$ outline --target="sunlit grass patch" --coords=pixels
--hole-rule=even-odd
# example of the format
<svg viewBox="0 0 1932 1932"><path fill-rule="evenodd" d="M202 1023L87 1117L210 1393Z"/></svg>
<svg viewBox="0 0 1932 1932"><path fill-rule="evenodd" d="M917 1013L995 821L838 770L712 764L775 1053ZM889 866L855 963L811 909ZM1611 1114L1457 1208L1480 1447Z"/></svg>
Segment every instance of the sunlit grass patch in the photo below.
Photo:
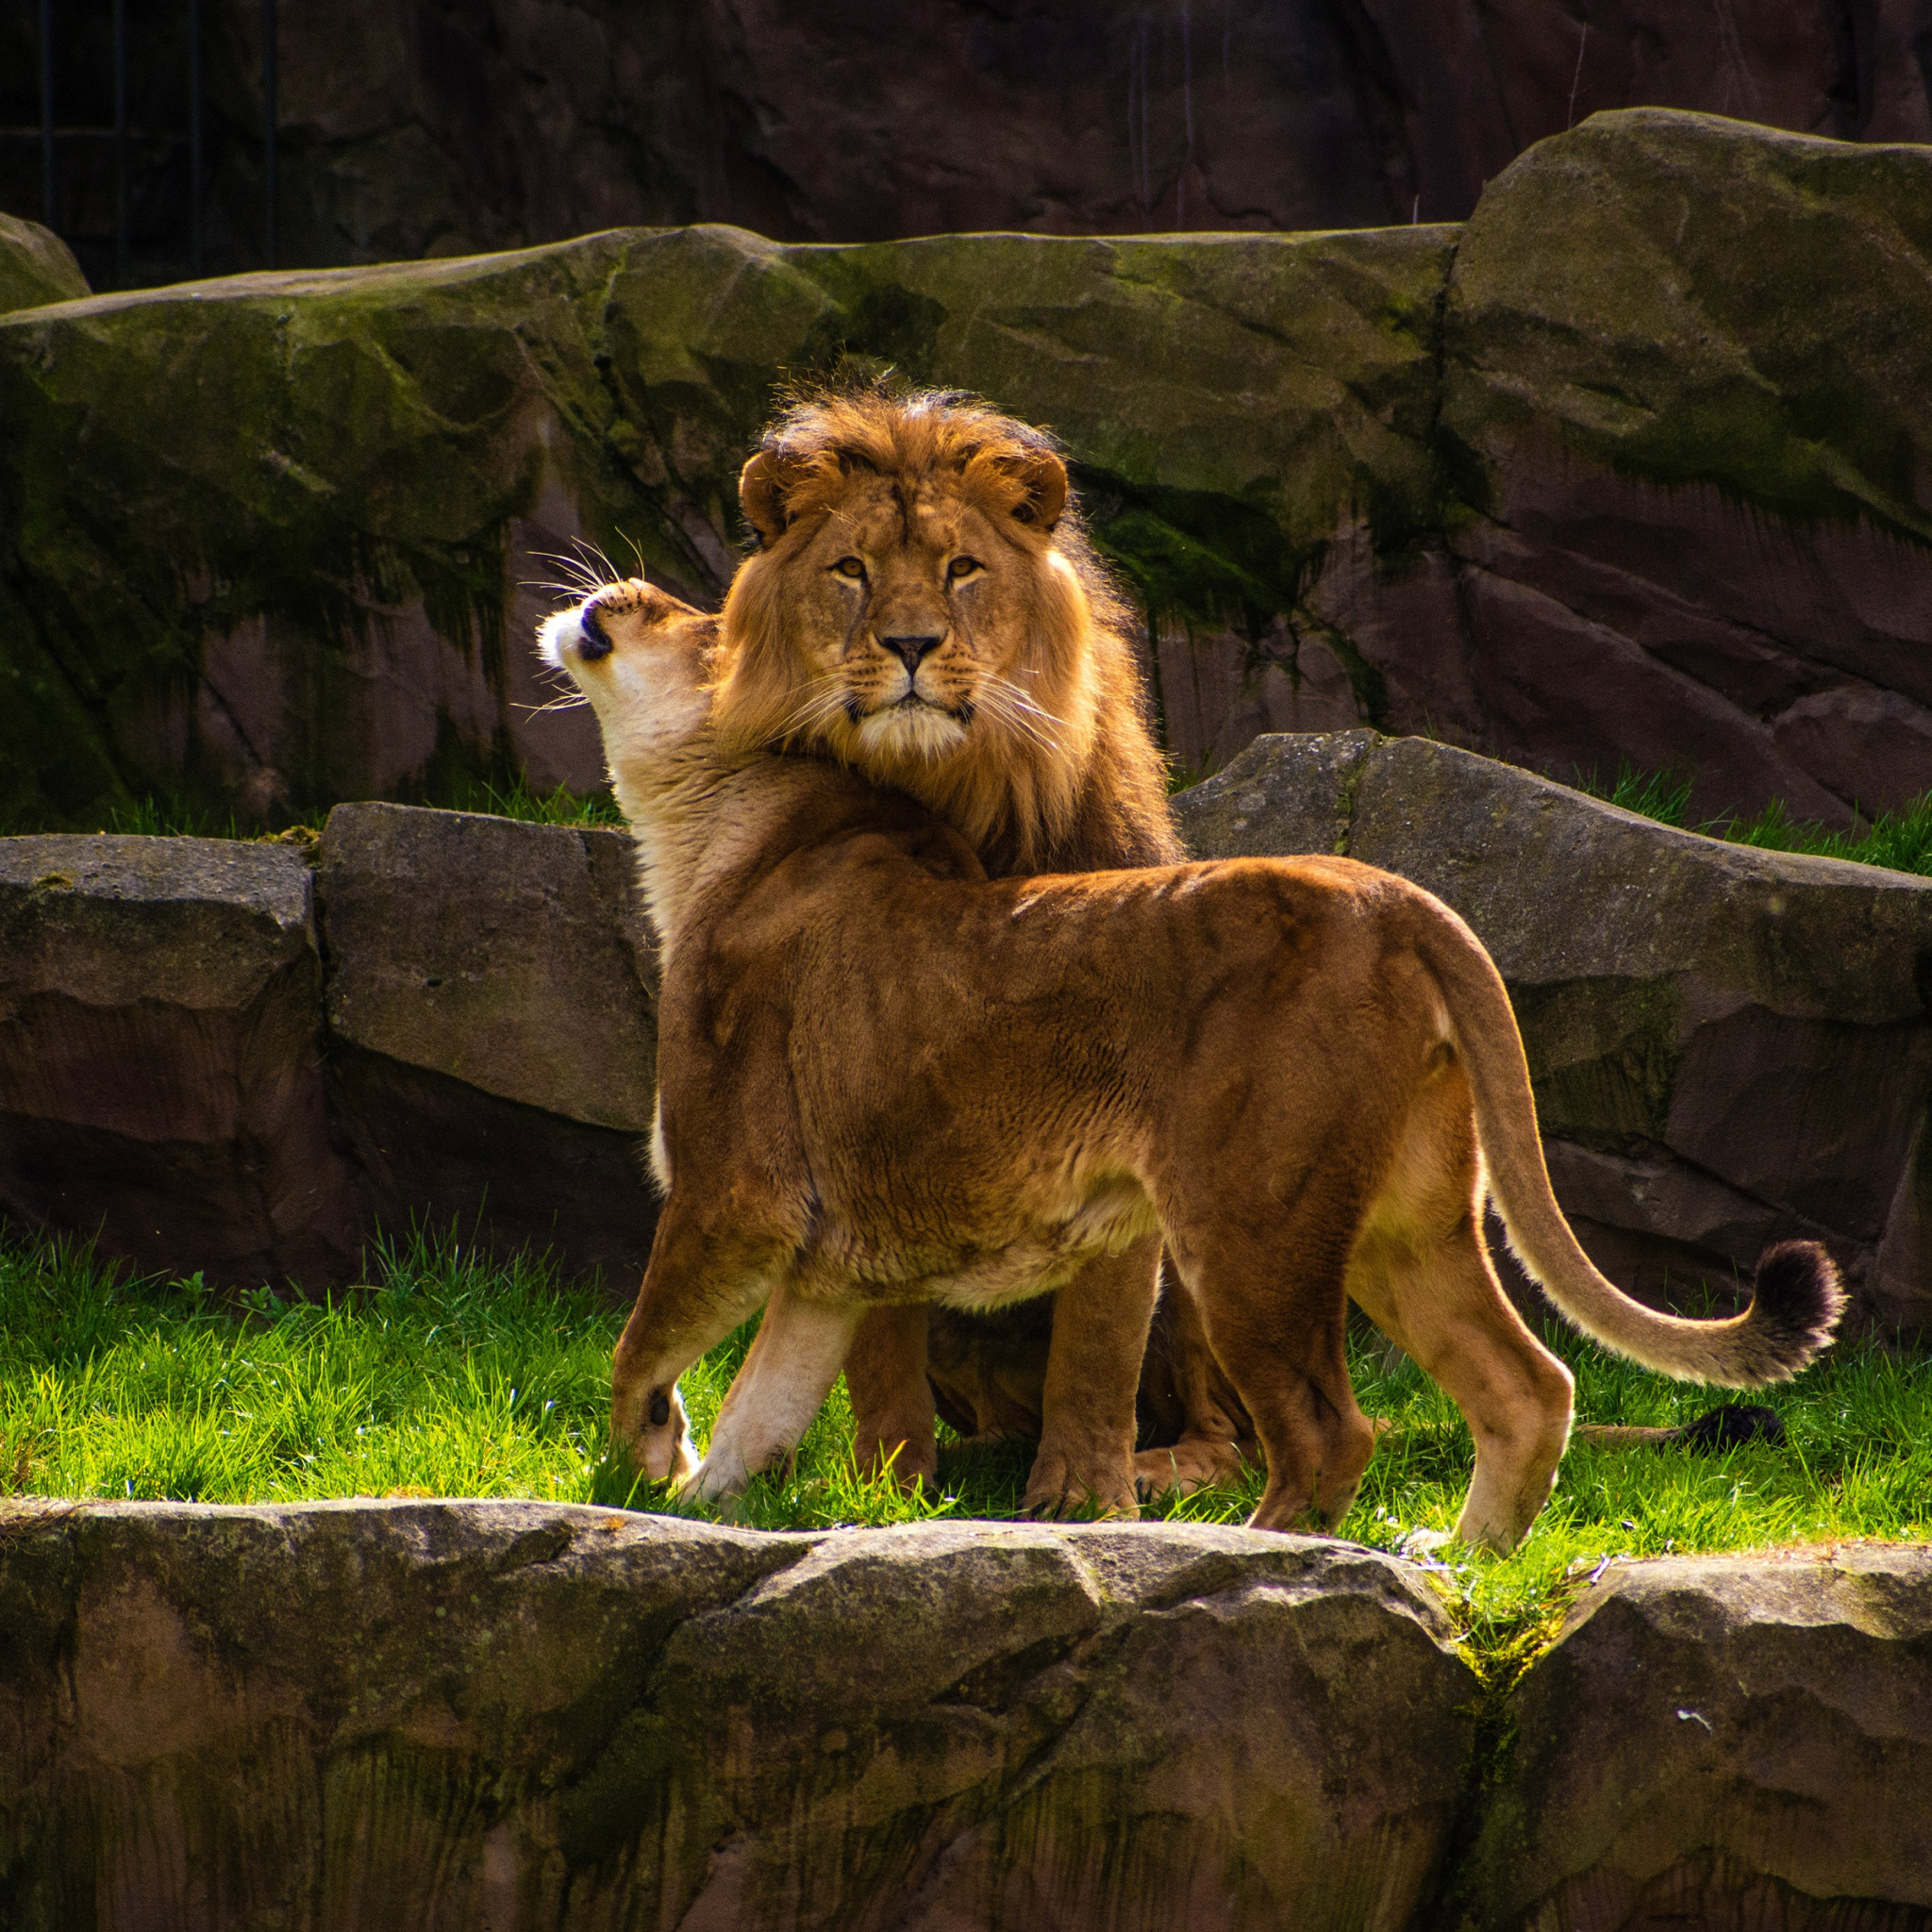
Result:
<svg viewBox="0 0 1932 1932"><path fill-rule="evenodd" d="M1645 772L1624 760L1612 780L1603 781L1595 771L1574 771L1565 781L1583 791L1663 824L1763 849L1831 858L1924 875L1932 874L1932 791L1919 795L1891 811L1880 812L1858 831L1831 830L1818 823L1794 819L1784 800L1774 800L1753 815L1726 812L1705 824L1689 823L1689 805L1694 775L1675 767Z"/></svg>
<svg viewBox="0 0 1932 1932"><path fill-rule="evenodd" d="M610 1354L624 1317L537 1258L493 1264L455 1240L414 1240L375 1254L367 1285L328 1302L216 1297L196 1282L134 1281L72 1243L0 1244L0 1492L245 1502L398 1494L532 1497L713 1515L637 1481L605 1456ZM1553 1499L1517 1553L1499 1560L1452 1547L1419 1557L1482 1657L1504 1659L1541 1641L1562 1607L1607 1564L1629 1557L1759 1548L1779 1543L1932 1538L1932 1361L1867 1343L1842 1347L1794 1382L1749 1397L1781 1414L1788 1440L1700 1456L1681 1449L1571 1447ZM789 1469L759 1477L728 1514L747 1527L785 1529L1017 1516L1032 1445L941 1439L938 1490L908 1498L890 1478L862 1478L853 1461L850 1407L839 1383ZM1414 1532L1451 1530L1470 1478L1474 1450L1458 1410L1426 1376L1366 1330L1351 1340L1351 1372L1364 1410L1392 1421L1341 1535L1388 1550L1411 1550ZM1580 1421L1677 1426L1728 1397L1637 1370L1551 1324L1546 1337L1576 1372ZM685 1375L683 1396L701 1444L755 1330L748 1325ZM1258 1500L1262 1477L1254 1471L1241 1483L1155 1502L1145 1514L1168 1520L1239 1524Z"/></svg>

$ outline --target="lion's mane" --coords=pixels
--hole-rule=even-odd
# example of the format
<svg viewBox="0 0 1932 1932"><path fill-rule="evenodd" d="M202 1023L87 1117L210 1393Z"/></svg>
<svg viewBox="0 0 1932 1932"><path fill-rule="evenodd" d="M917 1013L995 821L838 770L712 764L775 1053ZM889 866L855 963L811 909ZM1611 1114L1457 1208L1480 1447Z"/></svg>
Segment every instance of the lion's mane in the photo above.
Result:
<svg viewBox="0 0 1932 1932"><path fill-rule="evenodd" d="M1134 620L1088 538L1051 440L967 395L874 387L800 399L770 426L746 471L741 493L762 546L738 571L724 606L714 715L724 742L778 746L835 757L875 781L910 792L966 836L994 875L1091 870L1172 861L1183 856L1166 804L1164 765L1149 729L1132 641ZM807 539L865 480L888 477L906 494L944 491L971 505L1006 532L1024 580L1018 634L994 640L1007 672L1038 708L1030 714L982 707L961 742L939 756L869 747L841 710L812 707L796 591Z"/></svg>

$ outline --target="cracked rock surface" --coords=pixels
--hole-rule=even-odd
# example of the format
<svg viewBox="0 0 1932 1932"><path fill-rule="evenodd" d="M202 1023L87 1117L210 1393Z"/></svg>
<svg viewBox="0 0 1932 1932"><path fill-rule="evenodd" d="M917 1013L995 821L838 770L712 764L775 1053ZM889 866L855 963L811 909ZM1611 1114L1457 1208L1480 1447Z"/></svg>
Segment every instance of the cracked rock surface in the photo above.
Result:
<svg viewBox="0 0 1932 1932"><path fill-rule="evenodd" d="M1932 1548L1852 1545L1769 1557L1672 1558L1614 1569L1572 1613L1558 1643L1534 1665L1509 1702L1509 1744L1467 1879L1486 1925L1624 1932L1678 1923L1727 1932L1885 1932L1932 1924Z"/></svg>
<svg viewBox="0 0 1932 1932"><path fill-rule="evenodd" d="M13 1926L422 1927L812 1926L1404 1927L1438 1881L1472 1743L1476 1686L1434 1596L1398 1561L1357 1546L1211 1526L926 1526L779 1536L592 1508L508 1503L347 1503L279 1507L16 1505L0 1524L0 1889Z"/></svg>

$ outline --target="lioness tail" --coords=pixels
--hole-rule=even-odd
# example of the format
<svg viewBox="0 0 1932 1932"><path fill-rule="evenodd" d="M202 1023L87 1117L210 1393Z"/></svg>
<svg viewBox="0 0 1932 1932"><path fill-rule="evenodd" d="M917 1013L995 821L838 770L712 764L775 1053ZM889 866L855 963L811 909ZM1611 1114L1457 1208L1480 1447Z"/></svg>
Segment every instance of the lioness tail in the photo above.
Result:
<svg viewBox="0 0 1932 1932"><path fill-rule="evenodd" d="M1491 1192L1514 1251L1525 1269L1574 1325L1610 1350L1674 1378L1749 1388L1793 1376L1829 1344L1844 1303L1838 1272L1823 1246L1792 1240L1771 1245L1758 1258L1751 1305L1734 1318L1700 1322L1659 1313L1628 1297L1596 1269L1580 1246L1554 1197L1540 1141L1528 1070L1508 996L1497 970L1474 934L1452 909L1414 887L1411 942L1442 992L1457 1047L1466 1067Z"/></svg>

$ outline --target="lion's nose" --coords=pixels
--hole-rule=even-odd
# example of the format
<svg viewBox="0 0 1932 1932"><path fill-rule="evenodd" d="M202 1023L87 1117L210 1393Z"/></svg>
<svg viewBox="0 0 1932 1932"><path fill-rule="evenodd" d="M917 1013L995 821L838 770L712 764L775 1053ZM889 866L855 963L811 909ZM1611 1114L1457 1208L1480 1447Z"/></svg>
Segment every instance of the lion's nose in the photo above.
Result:
<svg viewBox="0 0 1932 1932"><path fill-rule="evenodd" d="M581 637L578 647L579 657L588 661L597 661L609 655L614 647L593 607L585 607L580 619Z"/></svg>
<svg viewBox="0 0 1932 1932"><path fill-rule="evenodd" d="M915 675L922 660L939 646L942 640L941 635L923 636L894 636L878 638L877 641L888 653L897 656L904 663L909 675Z"/></svg>

